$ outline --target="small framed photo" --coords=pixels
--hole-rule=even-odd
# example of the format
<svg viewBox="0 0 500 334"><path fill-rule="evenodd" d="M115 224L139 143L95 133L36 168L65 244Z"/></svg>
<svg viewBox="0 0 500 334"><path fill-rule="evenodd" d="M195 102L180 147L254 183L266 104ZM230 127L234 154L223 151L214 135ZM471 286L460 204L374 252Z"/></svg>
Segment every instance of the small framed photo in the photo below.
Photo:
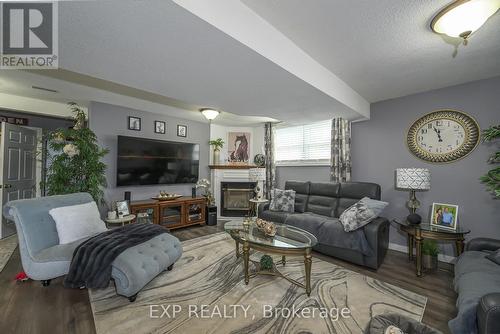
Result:
<svg viewBox="0 0 500 334"><path fill-rule="evenodd" d="M182 137L187 137L187 126L185 125L177 125L177 136Z"/></svg>
<svg viewBox="0 0 500 334"><path fill-rule="evenodd" d="M154 121L154 132L160 134L165 134L166 132L166 123L163 121Z"/></svg>
<svg viewBox="0 0 500 334"><path fill-rule="evenodd" d="M125 201L117 201L116 204L116 209L119 217L125 216L130 214L129 208L128 201L124 200Z"/></svg>
<svg viewBox="0 0 500 334"><path fill-rule="evenodd" d="M438 203L433 203L432 208L431 221L431 225L436 227L454 230L457 230L458 205Z"/></svg>
<svg viewBox="0 0 500 334"><path fill-rule="evenodd" d="M141 118L130 116L128 118L128 129L131 130L137 131L141 131Z"/></svg>

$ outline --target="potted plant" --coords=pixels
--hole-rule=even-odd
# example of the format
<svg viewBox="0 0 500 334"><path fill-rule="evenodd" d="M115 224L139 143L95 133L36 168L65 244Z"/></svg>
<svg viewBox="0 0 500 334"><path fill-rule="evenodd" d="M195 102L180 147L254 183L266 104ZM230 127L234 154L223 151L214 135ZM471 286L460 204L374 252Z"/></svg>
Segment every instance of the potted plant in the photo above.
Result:
<svg viewBox="0 0 500 334"><path fill-rule="evenodd" d="M424 240L422 246L422 263L424 268L426 269L433 270L437 269L439 249L436 241L432 240Z"/></svg>
<svg viewBox="0 0 500 334"><path fill-rule="evenodd" d="M221 138L217 138L217 139L209 141L209 145L213 147L213 164L216 165L220 162L220 149L223 147L224 143L223 139Z"/></svg>
<svg viewBox="0 0 500 334"><path fill-rule="evenodd" d="M485 175L480 178L481 181L486 184L487 189L492 192L493 196L498 199L500 199L500 167L498 166L488 171ZM500 138L500 125L496 125L484 130L483 133L483 142L490 142L496 139ZM493 164L500 164L500 152L498 150L489 157L488 163Z"/></svg>

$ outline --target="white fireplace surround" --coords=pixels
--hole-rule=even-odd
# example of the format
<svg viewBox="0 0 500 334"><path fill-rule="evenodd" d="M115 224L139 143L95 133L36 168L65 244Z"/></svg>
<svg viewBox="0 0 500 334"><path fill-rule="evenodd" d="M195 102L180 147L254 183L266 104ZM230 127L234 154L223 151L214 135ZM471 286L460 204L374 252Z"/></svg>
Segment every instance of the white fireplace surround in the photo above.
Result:
<svg viewBox="0 0 500 334"><path fill-rule="evenodd" d="M250 177L249 169L211 169L211 182L213 189L213 193L215 201L217 208L217 217L225 218L221 216L221 182L254 182Z"/></svg>

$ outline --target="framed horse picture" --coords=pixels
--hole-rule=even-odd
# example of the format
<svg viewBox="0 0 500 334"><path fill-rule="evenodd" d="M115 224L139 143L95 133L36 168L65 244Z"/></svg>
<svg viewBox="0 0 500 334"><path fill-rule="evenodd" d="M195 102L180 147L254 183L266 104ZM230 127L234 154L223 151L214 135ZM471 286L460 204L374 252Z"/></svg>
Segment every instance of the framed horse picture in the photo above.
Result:
<svg viewBox="0 0 500 334"><path fill-rule="evenodd" d="M250 154L250 141L251 133L245 132L228 132L228 140L227 144L228 152L228 160L231 162L248 162Z"/></svg>

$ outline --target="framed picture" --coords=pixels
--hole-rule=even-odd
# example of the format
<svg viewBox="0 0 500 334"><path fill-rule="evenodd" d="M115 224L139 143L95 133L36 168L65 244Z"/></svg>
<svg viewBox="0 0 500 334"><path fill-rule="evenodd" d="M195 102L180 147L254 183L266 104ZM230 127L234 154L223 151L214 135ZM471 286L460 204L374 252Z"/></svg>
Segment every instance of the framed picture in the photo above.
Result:
<svg viewBox="0 0 500 334"><path fill-rule="evenodd" d="M154 132L160 134L165 134L166 132L166 123L163 121L154 121Z"/></svg>
<svg viewBox="0 0 500 334"><path fill-rule="evenodd" d="M116 209L118 213L119 216L125 216L130 214L129 209L128 201L124 200L125 201L117 201L116 204Z"/></svg>
<svg viewBox="0 0 500 334"><path fill-rule="evenodd" d="M456 230L457 226L458 209L458 205L438 203L433 203L432 208L431 225L441 228Z"/></svg>
<svg viewBox="0 0 500 334"><path fill-rule="evenodd" d="M251 133L245 132L228 132L228 140L227 144L228 152L227 151L228 156L228 160L232 162L248 162L250 154L250 139Z"/></svg>
<svg viewBox="0 0 500 334"><path fill-rule="evenodd" d="M177 125L177 136L182 137L187 137L187 126L185 125Z"/></svg>
<svg viewBox="0 0 500 334"><path fill-rule="evenodd" d="M131 130L137 131L141 131L141 118L130 116L128 118L128 129Z"/></svg>

